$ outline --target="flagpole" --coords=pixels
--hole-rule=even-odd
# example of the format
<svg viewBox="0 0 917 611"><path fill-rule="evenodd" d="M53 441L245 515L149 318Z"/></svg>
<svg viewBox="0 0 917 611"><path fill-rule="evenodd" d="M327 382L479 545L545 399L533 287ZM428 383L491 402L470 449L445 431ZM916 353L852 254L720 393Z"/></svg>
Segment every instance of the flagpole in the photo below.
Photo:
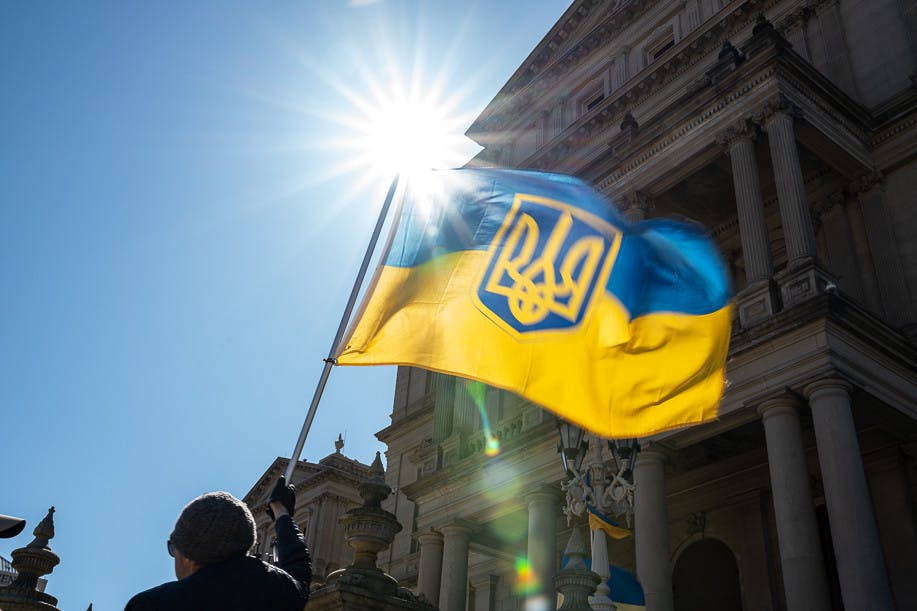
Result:
<svg viewBox="0 0 917 611"><path fill-rule="evenodd" d="M285 473L288 484L300 456L315 415L332 367L335 363L334 354L337 347L343 336L353 310L379 236L399 182L399 175L396 174L389 188L371 237L334 339L331 345L328 356L324 360L324 366L318 382L308 411Z"/></svg>

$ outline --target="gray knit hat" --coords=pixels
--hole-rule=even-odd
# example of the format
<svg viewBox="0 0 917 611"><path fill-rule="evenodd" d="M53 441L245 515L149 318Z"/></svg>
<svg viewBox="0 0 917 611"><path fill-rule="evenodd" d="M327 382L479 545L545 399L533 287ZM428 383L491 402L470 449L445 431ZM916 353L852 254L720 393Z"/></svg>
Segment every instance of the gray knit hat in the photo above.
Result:
<svg viewBox="0 0 917 611"><path fill-rule="evenodd" d="M255 539L255 522L249 510L245 504L227 492L220 491L201 495L186 505L179 517L170 538L173 545L184 555L190 559L203 564L215 563L245 554L253 546Z"/></svg>

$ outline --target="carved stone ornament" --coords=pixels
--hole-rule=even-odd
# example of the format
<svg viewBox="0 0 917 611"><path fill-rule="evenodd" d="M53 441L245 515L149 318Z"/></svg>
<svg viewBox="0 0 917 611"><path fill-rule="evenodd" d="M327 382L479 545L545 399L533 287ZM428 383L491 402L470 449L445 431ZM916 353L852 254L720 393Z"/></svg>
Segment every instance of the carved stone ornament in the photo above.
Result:
<svg viewBox="0 0 917 611"><path fill-rule="evenodd" d="M716 136L716 142L722 146L730 147L736 140L745 139L753 140L757 137L758 131L758 125L750 118L744 118L729 126Z"/></svg>
<svg viewBox="0 0 917 611"><path fill-rule="evenodd" d="M37 589L39 578L52 572L54 567L60 562L60 558L49 548L49 542L55 535L53 517L55 510L52 506L33 531L34 539L27 546L12 551L12 568L18 572L16 579L8 586L0 589L0 608L10 610L41 609L56 611L57 598Z"/></svg>
<svg viewBox="0 0 917 611"><path fill-rule="evenodd" d="M882 184L884 177L883 173L876 169L870 171L859 176L851 182L848 188L849 192L855 197L868 192Z"/></svg>
<svg viewBox="0 0 917 611"><path fill-rule="evenodd" d="M564 553L569 559L566 566L558 572L554 580L555 587L563 597L563 603L559 611L592 611L588 598L594 591L601 581L601 577L587 568L585 563L586 551L579 526L572 529L570 538Z"/></svg>
<svg viewBox="0 0 917 611"><path fill-rule="evenodd" d="M801 109L793 103L783 94L778 94L776 97L764 103L760 112L755 115L754 120L761 124L765 124L777 116L782 115L786 115L792 118L800 118L803 114Z"/></svg>

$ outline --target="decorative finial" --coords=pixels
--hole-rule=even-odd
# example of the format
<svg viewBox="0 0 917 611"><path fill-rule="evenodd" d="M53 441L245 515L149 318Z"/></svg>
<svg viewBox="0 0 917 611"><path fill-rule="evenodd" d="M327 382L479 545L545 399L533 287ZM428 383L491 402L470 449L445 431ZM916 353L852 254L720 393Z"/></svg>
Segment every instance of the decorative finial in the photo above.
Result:
<svg viewBox="0 0 917 611"><path fill-rule="evenodd" d="M733 45L730 40L726 39L723 43L721 50L718 55L718 59L722 60L729 58L733 60L739 59L740 55L739 51Z"/></svg>
<svg viewBox="0 0 917 611"><path fill-rule="evenodd" d="M336 450L336 453L340 454L345 444L341 433L339 433L338 439L334 442L334 446Z"/></svg>
<svg viewBox="0 0 917 611"><path fill-rule="evenodd" d="M53 538L55 534L53 518L55 509L52 505L49 509L47 514L38 524L33 531L35 538L32 542L27 545L28 548L47 548L49 540Z"/></svg>
<svg viewBox="0 0 917 611"><path fill-rule="evenodd" d="M564 552L569 559L566 568L576 570L588 570L585 562L586 550L580 527L574 527L571 532L571 535Z"/></svg>
<svg viewBox="0 0 917 611"><path fill-rule="evenodd" d="M774 30L774 26L763 14L759 14L756 19L756 21L752 31L753 37L764 33L769 32Z"/></svg>

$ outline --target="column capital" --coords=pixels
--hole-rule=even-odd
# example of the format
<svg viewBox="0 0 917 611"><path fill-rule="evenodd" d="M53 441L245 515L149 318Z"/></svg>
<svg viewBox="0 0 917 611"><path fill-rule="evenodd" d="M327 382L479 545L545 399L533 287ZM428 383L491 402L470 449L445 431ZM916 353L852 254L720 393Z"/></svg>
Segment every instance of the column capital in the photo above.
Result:
<svg viewBox="0 0 917 611"><path fill-rule="evenodd" d="M875 169L860 175L849 184L848 189L853 196L858 197L873 190L876 187L882 188L884 181L884 176L881 171Z"/></svg>
<svg viewBox="0 0 917 611"><path fill-rule="evenodd" d="M444 538L443 534L431 528L425 531L417 533L415 536L418 541L422 546L428 543L438 543L442 544Z"/></svg>
<svg viewBox="0 0 917 611"><path fill-rule="evenodd" d="M759 112L755 115L754 120L766 127L770 123L774 120L783 117L794 119L802 116L802 110L788 99L785 95L780 94L763 104Z"/></svg>
<svg viewBox="0 0 917 611"><path fill-rule="evenodd" d="M651 449L642 449L636 454L635 466L643 464L659 464L664 466L668 459L668 455L660 450L656 449Z"/></svg>
<svg viewBox="0 0 917 611"><path fill-rule="evenodd" d="M555 486L543 485L538 487L538 488L527 493L523 497L527 505L530 505L542 501L549 501L558 505L558 507L563 497L562 493L559 487Z"/></svg>
<svg viewBox="0 0 917 611"><path fill-rule="evenodd" d="M788 412L796 414L798 409L802 404L800 397L790 392L785 392L775 396L771 397L761 402L757 408L757 412L762 419L764 421L773 416Z"/></svg>
<svg viewBox="0 0 917 611"><path fill-rule="evenodd" d="M736 142L744 140L752 141L757 137L758 127L756 123L750 118L744 118L727 127L716 136L716 142L721 145L731 148Z"/></svg>
<svg viewBox="0 0 917 611"><path fill-rule="evenodd" d="M472 534L477 530L476 526L469 522L463 520L459 520L443 526L438 529L444 536L461 536L467 539Z"/></svg>
<svg viewBox="0 0 917 611"><path fill-rule="evenodd" d="M654 199L644 192L640 191L634 191L625 197L626 208L624 212L625 217L632 222L638 222L645 219L654 206Z"/></svg>
<svg viewBox="0 0 917 611"><path fill-rule="evenodd" d="M853 387L849 382L837 377L827 377L811 383L806 386L803 391L807 399L811 401L821 397L833 395L839 395L849 399L849 394Z"/></svg>

